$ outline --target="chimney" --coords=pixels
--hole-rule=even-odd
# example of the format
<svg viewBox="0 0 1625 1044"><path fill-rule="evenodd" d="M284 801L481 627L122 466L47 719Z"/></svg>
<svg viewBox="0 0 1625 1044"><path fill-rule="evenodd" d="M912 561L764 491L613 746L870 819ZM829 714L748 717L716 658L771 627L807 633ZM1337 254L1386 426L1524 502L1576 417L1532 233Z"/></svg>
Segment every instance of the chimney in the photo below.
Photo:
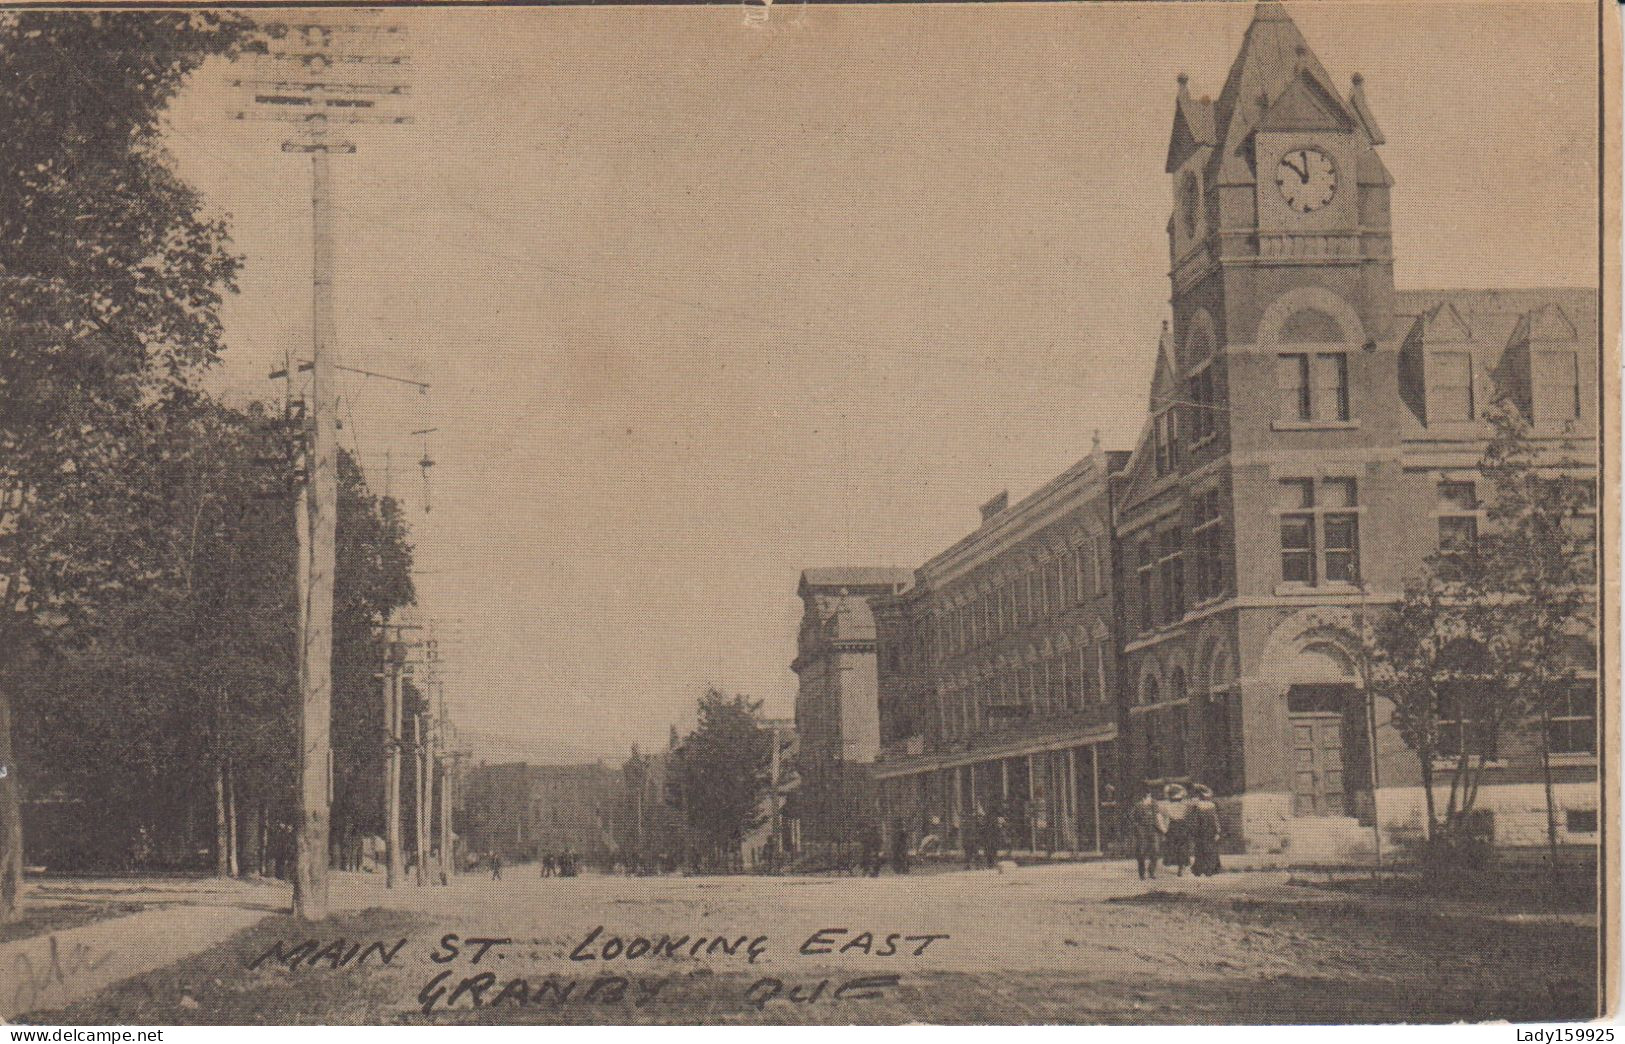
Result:
<svg viewBox="0 0 1625 1044"><path fill-rule="evenodd" d="M1000 492L981 506L980 510L982 523L985 524L1008 506L1008 490Z"/></svg>

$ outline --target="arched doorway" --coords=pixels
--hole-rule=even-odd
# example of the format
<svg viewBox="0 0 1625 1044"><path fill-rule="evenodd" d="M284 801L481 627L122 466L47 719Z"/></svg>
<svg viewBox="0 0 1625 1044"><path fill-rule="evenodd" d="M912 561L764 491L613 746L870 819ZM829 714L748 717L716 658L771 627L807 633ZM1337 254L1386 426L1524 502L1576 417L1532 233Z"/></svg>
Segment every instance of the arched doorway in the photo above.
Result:
<svg viewBox="0 0 1625 1044"><path fill-rule="evenodd" d="M1286 698L1289 724L1293 813L1298 816L1344 816L1368 814L1370 804L1369 763L1362 688L1353 662L1341 648L1327 641L1304 645L1288 665Z"/></svg>

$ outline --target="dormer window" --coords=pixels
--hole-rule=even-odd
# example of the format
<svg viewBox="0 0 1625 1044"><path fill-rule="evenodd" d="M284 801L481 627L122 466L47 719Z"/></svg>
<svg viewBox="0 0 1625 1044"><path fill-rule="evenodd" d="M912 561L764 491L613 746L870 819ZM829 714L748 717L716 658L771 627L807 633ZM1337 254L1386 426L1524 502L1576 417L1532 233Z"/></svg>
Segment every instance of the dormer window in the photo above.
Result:
<svg viewBox="0 0 1625 1044"><path fill-rule="evenodd" d="M1472 358L1468 352L1431 352L1427 358L1426 413L1429 424L1458 421L1470 421L1475 419Z"/></svg>
<svg viewBox="0 0 1625 1044"><path fill-rule="evenodd" d="M1575 419L1581 415L1581 407L1577 353L1570 351L1553 351L1537 350L1531 352L1531 382L1533 418L1537 423L1561 422Z"/></svg>

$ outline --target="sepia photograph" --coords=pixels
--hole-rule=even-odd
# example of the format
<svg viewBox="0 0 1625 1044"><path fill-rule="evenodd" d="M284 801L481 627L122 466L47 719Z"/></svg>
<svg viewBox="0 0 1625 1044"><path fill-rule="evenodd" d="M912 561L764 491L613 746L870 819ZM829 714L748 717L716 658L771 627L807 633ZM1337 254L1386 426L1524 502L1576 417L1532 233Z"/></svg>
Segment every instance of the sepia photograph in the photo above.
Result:
<svg viewBox="0 0 1625 1044"><path fill-rule="evenodd" d="M1580 1023L1612 1017L1618 995L1619 14L1609 0L1084 0L940 3L0 5L0 1023L37 1027L953 1025L1190 1027L1496 1023Z"/></svg>

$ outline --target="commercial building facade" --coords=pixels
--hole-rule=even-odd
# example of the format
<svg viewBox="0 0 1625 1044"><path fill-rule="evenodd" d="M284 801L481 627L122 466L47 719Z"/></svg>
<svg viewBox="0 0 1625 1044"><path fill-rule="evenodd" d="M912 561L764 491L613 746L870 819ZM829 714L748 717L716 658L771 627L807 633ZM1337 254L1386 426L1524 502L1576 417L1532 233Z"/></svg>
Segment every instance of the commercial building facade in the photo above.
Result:
<svg viewBox="0 0 1625 1044"><path fill-rule="evenodd" d="M883 755L875 769L883 827L942 848L962 848L979 817L1002 817L1007 846L1017 849L1082 852L1100 850L1114 824L1115 781L1118 775L1116 684L1109 476L1125 455L1107 453L1097 445L1089 456L1017 505L1007 505L1002 495L983 507L981 527L916 570L910 589L872 602L878 633Z"/></svg>

